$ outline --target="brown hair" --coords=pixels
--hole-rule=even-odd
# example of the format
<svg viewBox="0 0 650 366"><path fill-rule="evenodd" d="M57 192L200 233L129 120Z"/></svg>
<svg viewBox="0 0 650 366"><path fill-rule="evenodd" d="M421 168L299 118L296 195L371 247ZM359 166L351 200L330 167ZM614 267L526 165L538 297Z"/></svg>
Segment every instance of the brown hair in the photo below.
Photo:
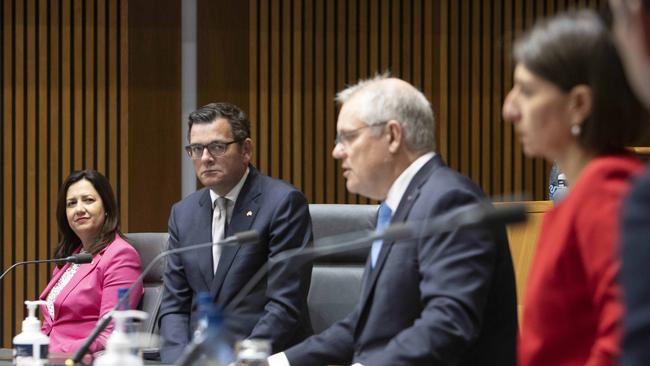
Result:
<svg viewBox="0 0 650 366"><path fill-rule="evenodd" d="M188 123L188 141L192 126L196 123L211 123L220 118L226 119L229 123L233 137L236 141L241 142L250 137L250 122L246 114L238 107L233 104L220 102L218 103L210 103L189 114Z"/></svg>
<svg viewBox="0 0 650 366"><path fill-rule="evenodd" d="M59 232L59 242L54 254L54 258L63 258L72 254L76 248L81 245L81 240L74 232L70 226L67 218L66 211L67 191L71 185L84 179L90 182L98 193L101 198L106 217L102 226L94 242L89 249L90 254L95 255L103 249L115 239L115 235L123 236L119 229L119 212L113 191L107 178L100 173L94 170L75 171L65 179L59 192L56 215Z"/></svg>
<svg viewBox="0 0 650 366"><path fill-rule="evenodd" d="M649 116L627 83L622 64L604 21L593 10L582 10L560 14L538 22L533 28L515 43L513 55L516 62L522 64L534 74L556 85L566 92L570 92L576 85L587 85L592 89L592 114L583 122L578 140L583 147L597 154L602 154L622 151L627 146L634 145L644 140L648 132L647 128Z"/></svg>

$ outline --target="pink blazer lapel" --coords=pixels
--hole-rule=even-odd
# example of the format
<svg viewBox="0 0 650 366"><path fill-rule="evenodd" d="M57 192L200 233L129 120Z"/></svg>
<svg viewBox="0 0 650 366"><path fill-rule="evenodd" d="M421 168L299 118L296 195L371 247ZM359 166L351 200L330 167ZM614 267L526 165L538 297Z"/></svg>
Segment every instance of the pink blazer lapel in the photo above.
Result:
<svg viewBox="0 0 650 366"><path fill-rule="evenodd" d="M39 299L45 301L52 288L53 288L70 265L71 264L67 263L61 268L55 268L53 271L53 275L46 287L42 292L39 297ZM44 316L44 321L48 323L50 326L53 321L50 316L48 311L46 305L40 305L41 311Z"/></svg>
<svg viewBox="0 0 650 366"><path fill-rule="evenodd" d="M102 257L103 251L94 256L92 262L85 264L81 264L77 271L67 284L61 291L54 301L54 314L59 314L63 302L65 302L66 298L85 277L92 273L100 261ZM62 268L60 272L61 274L65 272L69 265L67 265ZM50 282L57 283L54 280ZM60 274L58 277L60 278Z"/></svg>

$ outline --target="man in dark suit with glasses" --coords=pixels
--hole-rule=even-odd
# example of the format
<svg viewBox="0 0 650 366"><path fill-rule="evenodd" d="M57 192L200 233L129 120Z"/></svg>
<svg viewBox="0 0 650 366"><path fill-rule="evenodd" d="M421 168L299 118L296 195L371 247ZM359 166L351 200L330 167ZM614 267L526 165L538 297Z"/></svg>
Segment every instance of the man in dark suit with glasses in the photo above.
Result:
<svg viewBox="0 0 650 366"><path fill-rule="evenodd" d="M160 313L161 356L162 362L171 363L176 361L189 341L197 320L196 297L199 292L209 292L218 308L225 308L248 282L255 272L272 256L284 250L307 246L312 239L311 223L307 202L303 194L287 183L263 175L250 164L253 143L250 137L250 123L244 112L234 105L226 103L211 103L190 114L187 152L198 178L204 187L175 204L172 208L169 220L170 249L208 242L216 242L235 233L255 229L261 236L259 244L243 246L216 246L170 255L164 275L164 293ZM281 350L299 341L312 332L306 305L312 267L306 266L297 271L286 261L272 264L266 277L226 316L225 328L229 334L237 338L259 338L271 340L273 350Z"/></svg>

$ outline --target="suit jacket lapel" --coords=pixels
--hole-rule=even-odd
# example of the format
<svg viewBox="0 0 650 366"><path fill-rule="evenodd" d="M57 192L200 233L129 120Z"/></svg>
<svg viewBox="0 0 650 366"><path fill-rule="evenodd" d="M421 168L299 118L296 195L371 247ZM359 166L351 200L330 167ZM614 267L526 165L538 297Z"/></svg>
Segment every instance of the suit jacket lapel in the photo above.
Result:
<svg viewBox="0 0 650 366"><path fill-rule="evenodd" d="M401 200L396 211L391 220L391 224L406 221L413 205L420 193L420 187L426 182L434 167L438 166L442 164L440 158L436 155L420 169L412 179ZM372 293L379 275L395 241L384 242L380 252L374 269L370 269L369 260L366 266L366 272L364 283L364 287L360 301L362 313L366 307L369 299Z"/></svg>
<svg viewBox="0 0 650 366"><path fill-rule="evenodd" d="M232 212L232 216L224 234L225 237L250 229L258 211L259 205L257 198L261 193L261 188L258 183L259 174L256 169L251 166L245 183L237 198ZM233 262L236 255L241 247L239 246L222 246L218 266L210 287L210 292L215 300L222 287L225 278Z"/></svg>
<svg viewBox="0 0 650 366"><path fill-rule="evenodd" d="M205 230L200 230L198 239L199 240L191 244L207 243L212 241L212 202L210 196L209 189L206 189L199 201L199 213L197 219L201 221L196 227L203 228L208 227L207 234ZM213 268L213 262L212 247L207 246L193 251L200 272L205 283L206 288L209 288L212 282L214 273Z"/></svg>
<svg viewBox="0 0 650 366"><path fill-rule="evenodd" d="M66 263L62 268L58 269L56 273L52 277L50 281L46 287L42 292L39 297L39 299L45 301L48 295L51 290L56 284L65 272L70 265L70 263ZM53 319L51 318L47 309L46 305L41 305L42 311L44 315L44 321L51 325L53 323Z"/></svg>
<svg viewBox="0 0 650 366"><path fill-rule="evenodd" d="M393 241L383 243L374 269L367 263L366 269L368 274L364 283L364 290L362 296L362 306L364 306L367 299L372 290L379 275L394 243ZM399 205L391 220L391 224L405 221L415 199L419 194L419 186L413 192L409 193L410 187L409 187Z"/></svg>
<svg viewBox="0 0 650 366"><path fill-rule="evenodd" d="M104 250L94 256L91 263L83 264L80 265L76 272L65 287L61 291L56 298L54 302L54 313L56 318L59 318L57 314L60 314L60 309L62 305L65 301L67 297L86 276L93 271L101 260ZM65 266L65 270L67 270L69 266ZM64 270L62 269L61 273L64 273Z"/></svg>

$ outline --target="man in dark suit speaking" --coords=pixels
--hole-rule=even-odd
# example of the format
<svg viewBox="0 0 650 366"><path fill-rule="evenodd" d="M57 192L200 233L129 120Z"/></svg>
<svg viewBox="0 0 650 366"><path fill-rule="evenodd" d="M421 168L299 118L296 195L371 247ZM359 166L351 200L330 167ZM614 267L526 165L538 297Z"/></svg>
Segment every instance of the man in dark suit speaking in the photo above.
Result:
<svg viewBox="0 0 650 366"><path fill-rule="evenodd" d="M176 361L189 341L196 322L196 296L198 292L209 292L216 304L222 308L228 305L259 268L272 256L284 250L308 245L312 238L311 223L307 202L302 193L284 182L262 175L251 165L252 143L250 136L250 123L244 113L234 105L223 103L211 103L190 114L187 152L192 161L197 176L205 187L173 205L169 220L170 249L201 243L214 242L239 232L254 229L261 235L260 243L239 247L222 247L216 246L170 255L164 275L164 290L160 319L162 361L168 363ZM285 261L271 265L266 281L261 281L227 316L226 328L229 333L238 338L248 337L270 339L274 350L281 350L303 339L311 333L306 301L312 267L306 266L298 271Z"/></svg>
<svg viewBox="0 0 650 366"><path fill-rule="evenodd" d="M516 299L513 269L504 227L493 230L460 230L406 242L374 242L367 262L360 302L349 315L326 330L285 351L269 358L270 365L293 365L360 364L368 366L394 365L449 365L460 366L493 365L506 366L515 364L515 342L517 327ZM464 206L485 200L483 194L470 180L445 166L441 158L434 153L434 118L430 105L423 94L401 79L377 78L359 83L339 93L336 100L343 104L338 119L336 144L331 154L339 160L348 191L381 201L378 217L378 226L399 222L430 219Z"/></svg>

